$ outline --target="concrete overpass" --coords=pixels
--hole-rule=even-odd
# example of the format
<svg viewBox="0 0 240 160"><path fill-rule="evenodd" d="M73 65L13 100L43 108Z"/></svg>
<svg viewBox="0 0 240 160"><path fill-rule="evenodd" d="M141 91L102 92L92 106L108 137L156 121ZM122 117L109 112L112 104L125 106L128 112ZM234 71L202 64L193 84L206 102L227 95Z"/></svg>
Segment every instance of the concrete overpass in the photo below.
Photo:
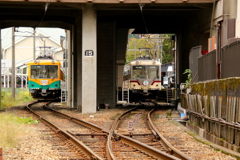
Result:
<svg viewBox="0 0 240 160"><path fill-rule="evenodd" d="M124 65L126 50L128 31L131 28L135 28L134 33L147 33L151 34L155 33L159 34L164 33L175 33L177 38L177 46L176 50L177 60L177 83L185 82L185 77L181 77L183 72L189 65L188 58L190 49L195 46L202 45L202 50L207 50L209 36L216 34L212 30L217 14L217 5L223 4L224 0L220 2L213 0L46 0L0 0L0 28L16 26L27 27L57 27L69 30L68 35L68 59L70 71L69 82L69 86L73 91L73 95L70 94L69 103L84 113L92 113L96 112L96 106L100 103L107 103L114 107L116 100L116 78L117 70ZM88 51L92 51L93 55L88 55ZM234 5L233 3L229 8Z"/></svg>

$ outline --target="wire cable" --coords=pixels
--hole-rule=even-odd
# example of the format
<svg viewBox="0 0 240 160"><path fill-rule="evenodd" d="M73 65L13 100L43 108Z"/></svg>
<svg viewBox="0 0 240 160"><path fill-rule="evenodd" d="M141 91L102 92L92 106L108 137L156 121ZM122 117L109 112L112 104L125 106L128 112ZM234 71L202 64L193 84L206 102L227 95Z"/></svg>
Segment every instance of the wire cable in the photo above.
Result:
<svg viewBox="0 0 240 160"><path fill-rule="evenodd" d="M48 7L50 3L51 2L46 2L45 5L45 10L41 20L37 26L38 27L34 27L36 28L39 27L43 20L45 16L48 9Z"/></svg>
<svg viewBox="0 0 240 160"><path fill-rule="evenodd" d="M146 25L143 13L143 10L144 4L141 3L141 0L138 0L141 13L143 21L147 34L148 34L148 30Z"/></svg>

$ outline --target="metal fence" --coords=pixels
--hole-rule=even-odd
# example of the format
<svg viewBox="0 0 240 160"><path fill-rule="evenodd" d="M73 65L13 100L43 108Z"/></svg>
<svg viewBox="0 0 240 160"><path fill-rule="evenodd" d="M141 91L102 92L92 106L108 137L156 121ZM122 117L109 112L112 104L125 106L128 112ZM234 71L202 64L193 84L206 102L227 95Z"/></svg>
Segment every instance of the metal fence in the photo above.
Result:
<svg viewBox="0 0 240 160"><path fill-rule="evenodd" d="M216 79L216 50L215 50L211 52L198 58L198 81L202 81Z"/></svg>
<svg viewBox="0 0 240 160"><path fill-rule="evenodd" d="M192 77L193 75L192 80L194 82L198 82L198 57L202 56L201 55L202 46L197 46L193 48L192 48L189 54L189 65L190 69L192 72Z"/></svg>
<svg viewBox="0 0 240 160"><path fill-rule="evenodd" d="M240 66L240 41L236 41L227 46L223 48L222 49L221 60L222 58L221 71L221 78L236 77L240 77L240 70L239 72Z"/></svg>
<svg viewBox="0 0 240 160"><path fill-rule="evenodd" d="M222 79L232 77L240 77L240 70L239 72L240 64L240 41L236 41L228 45L221 49L220 62L221 60L220 75L220 79ZM208 53L198 58L198 81L204 81L209 80L216 79L216 74L217 76L216 69L217 64L216 61L216 50L213 51Z"/></svg>
<svg viewBox="0 0 240 160"><path fill-rule="evenodd" d="M239 90L240 86L240 40L232 43L217 51L215 50L206 54L206 55L201 56L197 59L198 63L198 80L203 82L195 83L191 85L191 94L182 94L181 101L182 107L188 109L189 116L189 120L186 125L193 129L199 134L210 141L233 150L239 153L240 147L240 127L236 125L240 120L240 96L239 98L240 92ZM195 58L195 62L197 57L190 57L188 58ZM218 75L220 79L216 79Z"/></svg>

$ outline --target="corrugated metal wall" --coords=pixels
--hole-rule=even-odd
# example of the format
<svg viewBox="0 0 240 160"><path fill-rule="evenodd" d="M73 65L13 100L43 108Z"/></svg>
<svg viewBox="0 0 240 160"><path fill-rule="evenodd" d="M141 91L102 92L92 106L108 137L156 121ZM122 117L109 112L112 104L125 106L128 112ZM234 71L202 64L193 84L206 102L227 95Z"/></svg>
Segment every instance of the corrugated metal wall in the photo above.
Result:
<svg viewBox="0 0 240 160"><path fill-rule="evenodd" d="M198 58L198 81L202 81L216 79L216 50L215 50L211 52Z"/></svg>
<svg viewBox="0 0 240 160"><path fill-rule="evenodd" d="M115 94L113 94L115 91L115 78L114 74L115 70L114 65L115 67L115 55L113 54L114 50L114 43L115 43L114 39L115 29L114 30L115 24L112 22L104 22L106 23L101 22L103 23L98 23L98 28L97 26L98 31L97 42L98 40L97 53L97 104L104 103L111 105L109 106L114 106L115 104L114 105Z"/></svg>
<svg viewBox="0 0 240 160"><path fill-rule="evenodd" d="M240 64L240 41L236 41L225 47L221 49L221 66L220 70L221 74L220 75L220 79L232 77L240 77L240 70L239 72ZM198 58L198 81L202 81L216 79L216 50L213 51L205 55Z"/></svg>
<svg viewBox="0 0 240 160"><path fill-rule="evenodd" d="M194 82L198 82L198 59L201 55L202 46L195 46L197 47L193 47L190 52L189 55L189 67L191 68L189 68L192 72L192 81Z"/></svg>
<svg viewBox="0 0 240 160"><path fill-rule="evenodd" d="M116 55L117 63L121 63L124 64L125 62L126 56L126 52L128 40L128 33L129 29L127 28L117 28L116 31L116 41L117 39L116 46Z"/></svg>
<svg viewBox="0 0 240 160"><path fill-rule="evenodd" d="M239 72L240 64L240 42L238 41L236 42L235 42L222 49L222 57L221 74L221 78L236 77L240 77L240 70Z"/></svg>

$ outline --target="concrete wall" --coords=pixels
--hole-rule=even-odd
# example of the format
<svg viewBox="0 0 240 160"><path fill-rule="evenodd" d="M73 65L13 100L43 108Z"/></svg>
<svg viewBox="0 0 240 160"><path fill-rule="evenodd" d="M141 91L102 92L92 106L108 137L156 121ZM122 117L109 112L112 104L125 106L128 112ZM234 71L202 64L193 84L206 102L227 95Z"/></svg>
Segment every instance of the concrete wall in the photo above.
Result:
<svg viewBox="0 0 240 160"><path fill-rule="evenodd" d="M184 83L187 78L186 75L183 75L184 71L189 68L189 55L191 48L199 45L199 24L197 20L198 13L192 13L187 20L186 18L182 20L183 25L180 31L180 34L177 34L177 77L177 84Z"/></svg>
<svg viewBox="0 0 240 160"><path fill-rule="evenodd" d="M230 30L234 28L229 28L228 19L236 19L235 33L235 37L238 37L240 34L239 30L238 32L239 24L239 20L238 18L240 14L238 13L240 8L239 5L239 1L237 0L219 0L221 1L216 1L214 9L214 13L212 25L212 29L211 31L213 36L217 37L218 35L218 28L221 27L221 47L223 47L227 45L230 42L228 38L228 30ZM217 25L219 24L220 26ZM234 27L233 25L232 27ZM232 38L234 38L233 36Z"/></svg>
<svg viewBox="0 0 240 160"><path fill-rule="evenodd" d="M239 38L240 38L240 29L239 31L240 25L240 1L237 1L237 6L236 4L237 8L237 13L236 26L236 37Z"/></svg>
<svg viewBox="0 0 240 160"><path fill-rule="evenodd" d="M222 47L228 44L228 40L227 36L228 38L227 31L231 28L228 28L228 24L227 19L232 18L236 18L235 13L233 11L235 10L234 3L232 3L236 1L235 0L229 1L228 2L224 1L223 2L223 9L222 9L223 11L221 16L223 17L223 20L221 24L222 24L222 28L221 39Z"/></svg>
<svg viewBox="0 0 240 160"><path fill-rule="evenodd" d="M207 50L208 50L208 39L210 36L210 30L209 30L211 23L212 9L204 9L200 11L199 10L198 16L199 32L199 37L198 35L199 41L199 45L203 46L202 47L202 51ZM193 47L195 47L194 45Z"/></svg>
<svg viewBox="0 0 240 160"><path fill-rule="evenodd" d="M115 105L115 92L114 94L115 88L115 73L116 75L115 68L116 59L115 48L115 23L112 21L109 21L105 22L99 22L97 28L97 49L98 53L97 66L97 104L103 103L108 104L112 107L116 106Z"/></svg>

